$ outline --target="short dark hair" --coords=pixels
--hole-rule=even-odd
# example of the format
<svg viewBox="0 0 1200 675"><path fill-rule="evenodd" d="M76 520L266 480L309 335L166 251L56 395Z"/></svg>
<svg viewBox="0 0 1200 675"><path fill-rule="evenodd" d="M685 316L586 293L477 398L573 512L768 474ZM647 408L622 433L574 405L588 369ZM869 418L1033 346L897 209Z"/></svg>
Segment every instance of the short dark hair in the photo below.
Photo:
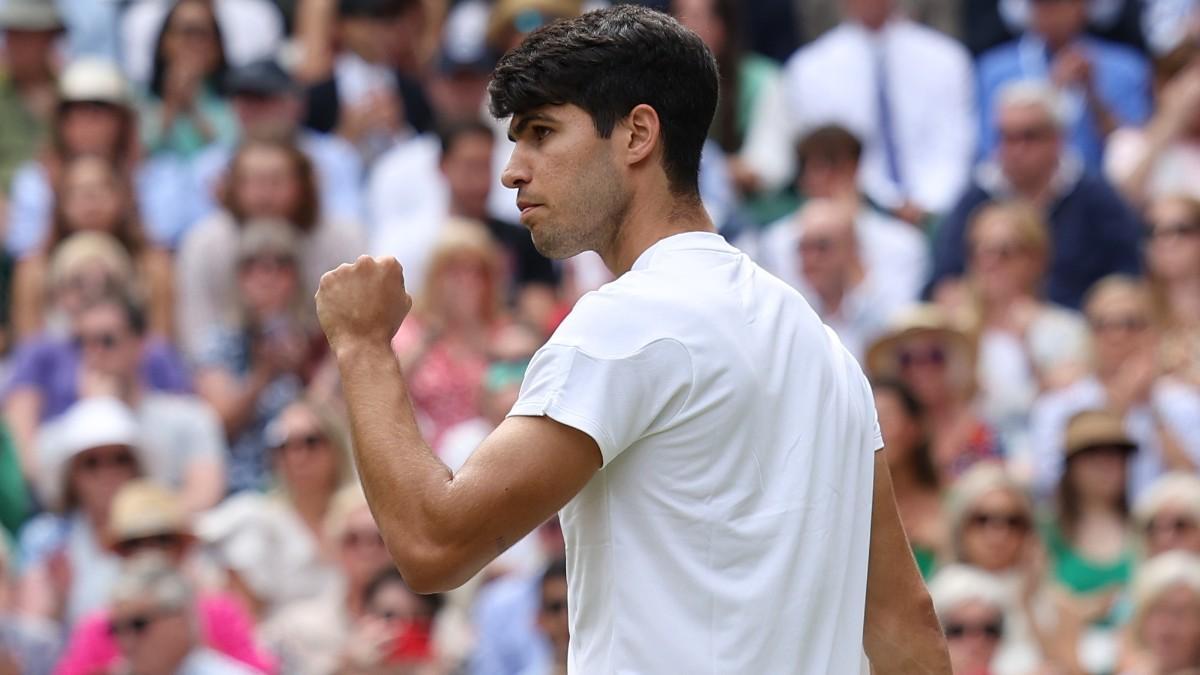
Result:
<svg viewBox="0 0 1200 675"><path fill-rule="evenodd" d="M404 580L400 572L394 567L388 566L375 574L368 582L362 591L361 600L364 606L369 605L375 598L377 594L387 587L393 585L401 586L418 598L427 617L433 618L443 605L443 597L439 594L416 594Z"/></svg>
<svg viewBox="0 0 1200 675"><path fill-rule="evenodd" d="M566 561L564 557L559 557L550 561L544 569L541 579L543 585L551 580L567 578Z"/></svg>
<svg viewBox="0 0 1200 675"><path fill-rule="evenodd" d="M806 160L818 157L830 163L842 163L846 162L856 164L860 161L863 149L862 142L850 131L840 125L830 124L817 127L808 132L796 145L796 156L802 169Z"/></svg>
<svg viewBox="0 0 1200 675"><path fill-rule="evenodd" d="M591 115L599 137L608 138L617 122L639 104L650 105L660 117L663 146L663 164L672 192L680 196L697 194L700 156L716 108L718 89L717 67L713 56L698 36L664 13L632 5L620 5L549 24L531 33L522 44L506 54L497 65L489 87L491 113L499 119L549 105L574 104Z"/></svg>
<svg viewBox="0 0 1200 675"><path fill-rule="evenodd" d="M494 141L495 134L491 126L480 120L471 119L450 123L440 129L439 134L442 156L447 155L458 140L466 136L475 135L486 136L490 141Z"/></svg>
<svg viewBox="0 0 1200 675"><path fill-rule="evenodd" d="M100 308L113 307L119 310L125 319L130 330L133 334L140 337L145 335L148 329L146 314L139 300L130 293L122 291L109 291L85 301L80 314Z"/></svg>

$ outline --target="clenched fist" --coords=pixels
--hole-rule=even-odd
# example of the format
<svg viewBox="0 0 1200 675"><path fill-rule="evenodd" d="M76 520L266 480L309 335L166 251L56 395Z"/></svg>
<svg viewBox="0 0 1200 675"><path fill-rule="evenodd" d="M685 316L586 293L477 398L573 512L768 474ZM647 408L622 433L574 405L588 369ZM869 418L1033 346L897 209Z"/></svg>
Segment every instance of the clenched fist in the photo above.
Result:
<svg viewBox="0 0 1200 675"><path fill-rule="evenodd" d="M402 267L395 258L362 256L352 264L344 264L322 276L315 299L318 318L331 348L336 352L339 348L356 342L387 345L411 309L412 301L405 289Z"/></svg>

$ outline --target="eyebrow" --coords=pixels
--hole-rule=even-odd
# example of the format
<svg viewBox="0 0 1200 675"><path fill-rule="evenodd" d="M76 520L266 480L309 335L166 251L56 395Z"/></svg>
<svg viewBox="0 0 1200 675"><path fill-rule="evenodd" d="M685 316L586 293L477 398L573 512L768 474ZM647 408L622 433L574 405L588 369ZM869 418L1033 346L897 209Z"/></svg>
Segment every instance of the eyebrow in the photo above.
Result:
<svg viewBox="0 0 1200 675"><path fill-rule="evenodd" d="M533 112L531 113L515 116L512 123L509 128L507 136L510 141L516 142L517 137L521 135L531 122L538 121L554 122L553 118L546 114L541 112Z"/></svg>

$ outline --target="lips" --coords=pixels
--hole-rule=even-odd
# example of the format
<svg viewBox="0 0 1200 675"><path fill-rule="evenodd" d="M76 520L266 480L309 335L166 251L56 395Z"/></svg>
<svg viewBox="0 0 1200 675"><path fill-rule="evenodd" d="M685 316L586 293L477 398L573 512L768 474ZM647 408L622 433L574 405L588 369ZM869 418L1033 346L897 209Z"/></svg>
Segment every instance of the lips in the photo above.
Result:
<svg viewBox="0 0 1200 675"><path fill-rule="evenodd" d="M519 199L517 202L517 206L520 212L521 221L524 221L527 216L531 211L543 205L527 200Z"/></svg>

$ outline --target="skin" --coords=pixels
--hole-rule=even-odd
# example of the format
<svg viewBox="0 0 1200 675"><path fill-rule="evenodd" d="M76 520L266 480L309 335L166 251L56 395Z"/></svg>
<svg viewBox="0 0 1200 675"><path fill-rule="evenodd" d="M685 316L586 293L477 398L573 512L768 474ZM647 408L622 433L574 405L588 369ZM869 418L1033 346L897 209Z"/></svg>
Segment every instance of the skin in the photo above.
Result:
<svg viewBox="0 0 1200 675"><path fill-rule="evenodd" d="M1057 169L1063 146L1061 134L1057 131L1048 112L1037 105L1011 105L1003 107L998 113L997 124L1000 140L997 150L997 158L1005 176L1024 198L1038 201L1042 199Z"/></svg>
<svg viewBox="0 0 1200 675"><path fill-rule="evenodd" d="M296 133L302 117L304 103L298 96L285 94L284 95L263 97L259 96L237 95L232 98L232 106L241 126L248 137L291 137Z"/></svg>
<svg viewBox="0 0 1200 675"><path fill-rule="evenodd" d="M1200 665L1200 595L1195 590L1183 585L1179 585L1163 593L1149 608L1142 624L1141 637L1161 673L1189 672Z"/></svg>
<svg viewBox="0 0 1200 675"><path fill-rule="evenodd" d="M492 180L491 164L493 143L490 137L481 133L467 133L458 137L441 159L440 168L446 180L450 195L451 214L482 221L487 218L487 202Z"/></svg>
<svg viewBox="0 0 1200 675"><path fill-rule="evenodd" d="M1193 513L1180 504L1168 502L1155 513L1153 521L1161 523L1181 520L1189 522L1190 526L1176 532L1174 528L1158 526L1152 527L1146 538L1146 547L1149 558L1171 550L1183 550L1200 555L1200 524Z"/></svg>
<svg viewBox="0 0 1200 675"><path fill-rule="evenodd" d="M126 631L116 639L122 654L133 670L140 675L168 675L175 672L193 646L193 633L187 615L179 611L166 613L149 601L137 600L117 604L112 611L112 621L121 622L138 616L155 616L146 630L139 636Z"/></svg>
<svg viewBox="0 0 1200 675"><path fill-rule="evenodd" d="M595 476L603 460L593 438L547 417L511 417L504 420L457 473L450 472L422 439L403 378L388 343L412 307L397 260L363 257L324 275L316 299L318 315L340 369L354 440L354 450L364 490L394 560L410 586L418 592L442 591L462 585L505 549L556 513ZM609 138L599 138L590 117L575 105L548 106L515 116L509 129L516 146L501 181L517 191L522 220L542 253L559 259L587 250L596 251L615 275L623 274L650 245L670 235L688 231L715 231L696 195L674 194L662 165L662 136L658 114L644 103L617 122ZM944 644L897 514L885 458L877 456L865 648L880 672L950 673Z"/></svg>
<svg viewBox="0 0 1200 675"><path fill-rule="evenodd" d="M1030 2L1030 24L1031 30L1042 37L1054 51L1068 44L1082 32L1087 22L1087 2L1083 0L1053 0Z"/></svg>
<svg viewBox="0 0 1200 675"><path fill-rule="evenodd" d="M1017 225L1004 215L997 213L981 218L972 228L970 239L970 254L969 265L972 277L980 291L988 301L1006 304L1019 297L1033 297L1032 290L1040 276L1040 265L1036 256L1021 239Z"/></svg>
<svg viewBox="0 0 1200 675"><path fill-rule="evenodd" d="M569 626L566 605L568 599L566 578L557 577L544 580L541 587L541 605L537 617L538 628L547 638L552 646L556 666L561 667L564 674L567 660L569 641ZM548 608L561 603L563 609L559 611L552 611Z"/></svg>
<svg viewBox="0 0 1200 675"><path fill-rule="evenodd" d="M108 105L71 103L61 114L59 120L61 133L65 146L70 154L95 154L107 157L116 156L118 140L123 123L123 112L118 108Z"/></svg>
<svg viewBox="0 0 1200 675"><path fill-rule="evenodd" d="M261 145L244 151L238 159L234 172L236 179L233 186L236 201L247 218L269 218L288 219L299 201L301 186L288 155L280 149Z"/></svg>
<svg viewBox="0 0 1200 675"><path fill-rule="evenodd" d="M1015 530L993 523L983 527L976 527L967 523L962 532L961 546L964 562L989 572L1000 573L1006 572L1019 564L1027 545L1027 531ZM970 513L985 513L990 515L1007 514L1023 514L1027 516L1026 507L1016 496L1002 490L995 490L982 496L972 506Z"/></svg>
<svg viewBox="0 0 1200 675"><path fill-rule="evenodd" d="M101 158L89 157L73 162L64 177L63 197L63 212L72 231L97 231L114 233L126 206L123 202L117 181L110 167Z"/></svg>
<svg viewBox="0 0 1200 675"><path fill-rule="evenodd" d="M987 671L997 651L999 642L986 636L975 633L969 633L948 641L950 656L955 673L983 673ZM943 619L943 624L959 624L975 627L1002 620L1002 614L996 608L977 600L969 600L947 612Z"/></svg>
<svg viewBox="0 0 1200 675"><path fill-rule="evenodd" d="M803 228L800 244L800 256L804 278L820 297L827 314L836 314L846 293L850 292L862 279L864 275L858 253L858 243L855 235L854 216L852 211L828 200L819 200L807 204L800 216Z"/></svg>
<svg viewBox="0 0 1200 675"><path fill-rule="evenodd" d="M1186 285L1194 286L1200 282L1200 233L1159 236L1150 238L1147 249L1147 261L1154 275L1169 284ZM1148 209L1147 219L1152 228L1161 225L1173 225L1191 222L1193 215L1184 201L1167 197L1152 202Z"/></svg>

